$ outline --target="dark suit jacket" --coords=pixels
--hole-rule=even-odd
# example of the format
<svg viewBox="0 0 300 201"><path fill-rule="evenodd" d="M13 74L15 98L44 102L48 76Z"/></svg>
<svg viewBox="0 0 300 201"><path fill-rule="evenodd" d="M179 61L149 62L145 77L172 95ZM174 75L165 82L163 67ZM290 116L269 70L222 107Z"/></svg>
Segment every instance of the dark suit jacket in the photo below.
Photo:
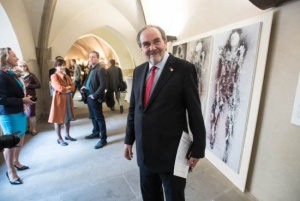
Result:
<svg viewBox="0 0 300 201"><path fill-rule="evenodd" d="M0 70L0 114L13 114L18 113L24 111L23 101L22 98L24 98L24 91L15 79L15 78L7 73Z"/></svg>
<svg viewBox="0 0 300 201"><path fill-rule="evenodd" d="M122 72L120 68L116 66L112 66L107 69L109 81L109 85L108 88L110 91L118 91L119 85L122 80L123 82L123 77Z"/></svg>
<svg viewBox="0 0 300 201"><path fill-rule="evenodd" d="M172 172L174 167L177 150L183 130L186 130L186 109L188 112L190 129L193 135L194 143L192 149L192 157L199 158L204 157L205 145L205 129L197 87L197 82L196 73L194 65L186 61L170 55L149 100L147 107L144 109L142 102L145 81L149 65L147 62L135 68L133 76L133 84L132 88L126 132L125 143L132 145L136 140L136 146L137 160L139 167L145 167L154 172Z"/></svg>
<svg viewBox="0 0 300 201"><path fill-rule="evenodd" d="M101 102L105 101L105 95L104 95L108 80L106 69L103 67L98 63L98 64L94 66L94 71L92 77L91 76L90 86L93 91L93 94L94 98ZM91 71L91 69L83 85L84 86L86 86L86 82Z"/></svg>

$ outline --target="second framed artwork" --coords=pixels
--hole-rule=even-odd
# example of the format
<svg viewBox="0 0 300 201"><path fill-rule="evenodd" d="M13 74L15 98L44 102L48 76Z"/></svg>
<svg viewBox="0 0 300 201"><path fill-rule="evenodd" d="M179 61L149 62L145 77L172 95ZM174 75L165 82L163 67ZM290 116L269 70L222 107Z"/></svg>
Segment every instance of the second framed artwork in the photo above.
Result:
<svg viewBox="0 0 300 201"><path fill-rule="evenodd" d="M195 65L198 81L198 90L206 127L206 157L211 162L241 190L244 191L246 182L254 135L263 80L273 13L269 13L256 17L225 27L184 40L173 43L173 47L172 51L175 56L189 61Z"/></svg>

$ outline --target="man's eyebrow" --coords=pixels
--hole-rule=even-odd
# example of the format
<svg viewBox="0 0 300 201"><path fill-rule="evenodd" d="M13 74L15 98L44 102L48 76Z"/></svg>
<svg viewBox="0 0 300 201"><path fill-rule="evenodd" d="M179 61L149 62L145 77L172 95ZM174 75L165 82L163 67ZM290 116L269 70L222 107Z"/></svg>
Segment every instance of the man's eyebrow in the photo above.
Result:
<svg viewBox="0 0 300 201"><path fill-rule="evenodd" d="M157 37L158 38L153 39L151 42L147 41L142 42L142 44L151 44L149 43L154 42L161 41L161 38Z"/></svg>

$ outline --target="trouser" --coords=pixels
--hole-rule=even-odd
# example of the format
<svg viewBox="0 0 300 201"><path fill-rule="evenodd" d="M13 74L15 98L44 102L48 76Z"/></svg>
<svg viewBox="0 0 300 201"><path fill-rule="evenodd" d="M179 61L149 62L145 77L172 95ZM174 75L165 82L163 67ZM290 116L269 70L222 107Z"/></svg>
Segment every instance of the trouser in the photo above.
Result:
<svg viewBox="0 0 300 201"><path fill-rule="evenodd" d="M93 125L93 129L92 133L93 135L97 135L101 134L100 140L105 140L107 139L107 135L106 124L102 109L102 102L99 102L95 99L90 98L92 97L87 97L87 102L90 115Z"/></svg>
<svg viewBox="0 0 300 201"><path fill-rule="evenodd" d="M75 81L74 80L75 90L76 91L72 92L72 97L73 99L76 92L77 88L80 93L81 85L81 81Z"/></svg>
<svg viewBox="0 0 300 201"><path fill-rule="evenodd" d="M163 201L165 195L165 200L168 201L183 201L185 200L184 191L186 184L186 179L180 177L174 176L172 172L162 173L152 173L148 170L144 168L140 168L140 182L143 201Z"/></svg>
<svg viewBox="0 0 300 201"><path fill-rule="evenodd" d="M119 91L115 91L115 96L117 101L120 107L122 105L121 94L121 92Z"/></svg>

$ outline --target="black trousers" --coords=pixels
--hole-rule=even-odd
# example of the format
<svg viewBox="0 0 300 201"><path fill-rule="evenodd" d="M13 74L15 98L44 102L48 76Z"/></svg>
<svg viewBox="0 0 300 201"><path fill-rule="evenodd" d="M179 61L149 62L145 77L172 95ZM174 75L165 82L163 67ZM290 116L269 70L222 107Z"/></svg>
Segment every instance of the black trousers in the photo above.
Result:
<svg viewBox="0 0 300 201"><path fill-rule="evenodd" d="M186 183L186 179L184 178L178 177L173 175L173 172L161 173L153 173L148 170L145 168L140 168L140 182L143 201L164 201L164 195L166 201L185 201L184 188L185 190Z"/></svg>

